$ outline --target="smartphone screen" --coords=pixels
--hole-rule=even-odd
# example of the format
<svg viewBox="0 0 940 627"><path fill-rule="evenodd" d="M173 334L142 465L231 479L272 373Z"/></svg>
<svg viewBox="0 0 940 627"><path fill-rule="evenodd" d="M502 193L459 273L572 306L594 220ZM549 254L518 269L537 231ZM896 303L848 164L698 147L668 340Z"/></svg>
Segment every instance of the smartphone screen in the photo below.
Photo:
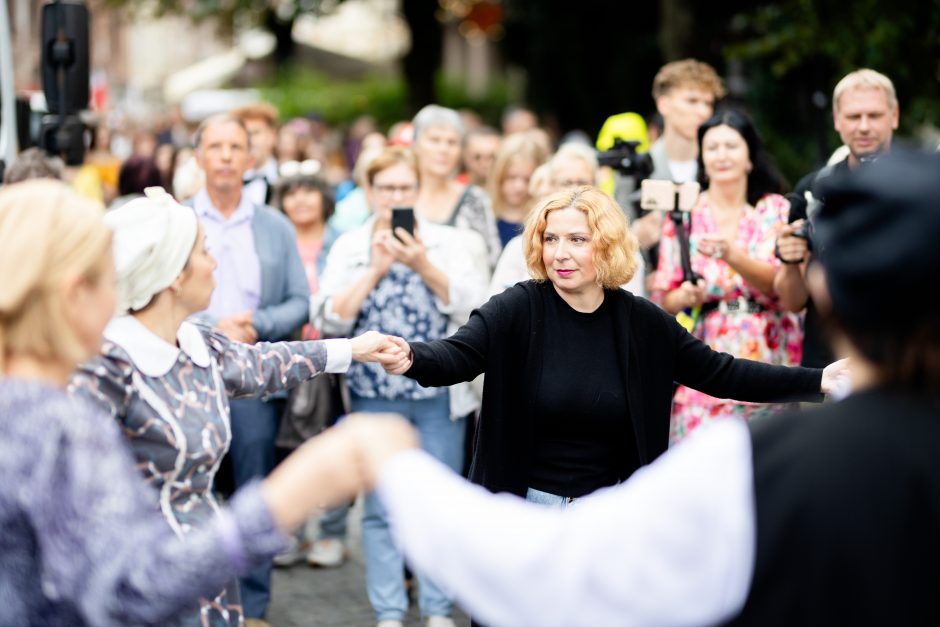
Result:
<svg viewBox="0 0 940 627"><path fill-rule="evenodd" d="M406 230L410 235L414 236L414 213L413 208L393 208L391 225L393 234L394 234L396 229L400 227Z"/></svg>
<svg viewBox="0 0 940 627"><path fill-rule="evenodd" d="M641 182L641 207L646 210L658 210L671 211L675 209L683 211L690 211L694 208L699 195L700 187L697 182L689 182L678 184L671 181L647 179ZM676 207L676 198L678 192L678 207Z"/></svg>

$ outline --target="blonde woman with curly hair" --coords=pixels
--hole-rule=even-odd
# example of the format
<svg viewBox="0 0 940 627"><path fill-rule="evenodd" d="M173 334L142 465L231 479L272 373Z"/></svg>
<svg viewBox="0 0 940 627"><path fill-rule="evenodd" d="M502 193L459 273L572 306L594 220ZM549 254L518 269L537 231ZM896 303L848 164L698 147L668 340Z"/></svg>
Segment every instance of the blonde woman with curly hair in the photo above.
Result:
<svg viewBox="0 0 940 627"><path fill-rule="evenodd" d="M637 268L636 243L621 209L612 198L594 187L584 186L557 192L545 198L530 212L523 235L524 255L533 280L520 283L491 298L450 338L426 343L397 341L402 348L411 351L409 360L386 370L414 379L424 386L446 386L487 372L470 479L492 491L509 492L535 502L560 507L604 487L617 484L667 450L673 382L678 381L714 395L763 402L783 397L819 395L822 371L766 365L715 352L688 333L661 308L619 287L630 280Z"/></svg>

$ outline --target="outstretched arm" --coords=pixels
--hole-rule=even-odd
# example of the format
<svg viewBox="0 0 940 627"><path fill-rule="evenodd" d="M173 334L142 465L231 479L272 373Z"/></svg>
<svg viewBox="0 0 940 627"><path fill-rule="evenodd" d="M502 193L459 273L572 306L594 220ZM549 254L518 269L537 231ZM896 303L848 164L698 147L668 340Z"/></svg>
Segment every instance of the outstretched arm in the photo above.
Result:
<svg viewBox="0 0 940 627"><path fill-rule="evenodd" d="M63 402L57 411L66 412L69 424L58 433L48 434L27 452L37 460L30 467L43 470L23 479L20 490L31 497L23 501L39 551L44 582L65 602L74 603L90 625L165 624L181 612L192 610L200 596L211 597L236 576L243 575L263 560L268 560L287 545L287 535L316 509L347 501L364 487L361 459L354 431L340 427L311 439L280 465L266 480L243 487L217 516L185 534L176 534L160 514L153 490L142 481L113 421L86 406ZM414 430L402 419L363 417L356 421L359 429L375 423L369 431L385 441L416 446Z"/></svg>
<svg viewBox="0 0 940 627"><path fill-rule="evenodd" d="M347 370L352 360L365 362L398 363L401 358L399 349L388 341L387 336L372 330L352 339L334 339L313 341L246 344L231 341L221 333L209 332L206 339L213 352L220 360L222 378L229 395L234 398L261 396L292 388L302 382L324 372L341 373Z"/></svg>
<svg viewBox="0 0 940 627"><path fill-rule="evenodd" d="M624 484L587 497L565 512L541 508L510 495L495 495L470 484L418 450L392 455L377 442L366 456L366 477L376 477L378 494L389 515L392 532L413 568L454 592L459 603L484 622L508 626L555 626L716 624L740 612L749 589L755 550L755 531L750 439L746 425L729 420L709 427L638 472Z"/></svg>

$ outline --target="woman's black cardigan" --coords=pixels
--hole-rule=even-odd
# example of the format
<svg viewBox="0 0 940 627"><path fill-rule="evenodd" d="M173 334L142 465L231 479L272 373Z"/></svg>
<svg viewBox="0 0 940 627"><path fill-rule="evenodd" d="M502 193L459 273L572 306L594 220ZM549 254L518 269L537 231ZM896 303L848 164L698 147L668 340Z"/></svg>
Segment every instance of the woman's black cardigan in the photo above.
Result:
<svg viewBox="0 0 940 627"><path fill-rule="evenodd" d="M475 450L470 472L470 480L491 490L525 495L536 416L533 409L542 371L543 345L552 339L544 336L543 317L552 286L549 282L524 281L495 296L471 314L469 321L449 338L426 343L411 343L414 363L405 375L425 386L446 386L473 379L481 373L486 372L481 412L475 435ZM605 290L605 299L612 299L614 319L621 321L610 340L616 344L625 383L627 401L640 463L648 464L667 449L674 381L719 398L756 402L773 402L820 399L821 370L769 365L716 352L682 328L673 317L655 305L624 290ZM572 377L591 378L592 372L572 373Z"/></svg>

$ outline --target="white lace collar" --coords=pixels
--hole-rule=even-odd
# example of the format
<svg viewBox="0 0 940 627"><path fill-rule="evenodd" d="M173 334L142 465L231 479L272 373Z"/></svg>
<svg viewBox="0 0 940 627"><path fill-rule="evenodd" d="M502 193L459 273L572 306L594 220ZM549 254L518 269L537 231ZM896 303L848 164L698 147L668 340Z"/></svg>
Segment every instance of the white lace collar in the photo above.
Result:
<svg viewBox="0 0 940 627"><path fill-rule="evenodd" d="M168 343L156 335L130 314L113 318L104 331L104 337L118 345L128 353L137 368L146 376L158 377L166 375L173 367L182 352L186 354L196 366L207 368L210 364L210 355L204 339L198 328L191 323L183 321L177 333L177 339L179 348Z"/></svg>

